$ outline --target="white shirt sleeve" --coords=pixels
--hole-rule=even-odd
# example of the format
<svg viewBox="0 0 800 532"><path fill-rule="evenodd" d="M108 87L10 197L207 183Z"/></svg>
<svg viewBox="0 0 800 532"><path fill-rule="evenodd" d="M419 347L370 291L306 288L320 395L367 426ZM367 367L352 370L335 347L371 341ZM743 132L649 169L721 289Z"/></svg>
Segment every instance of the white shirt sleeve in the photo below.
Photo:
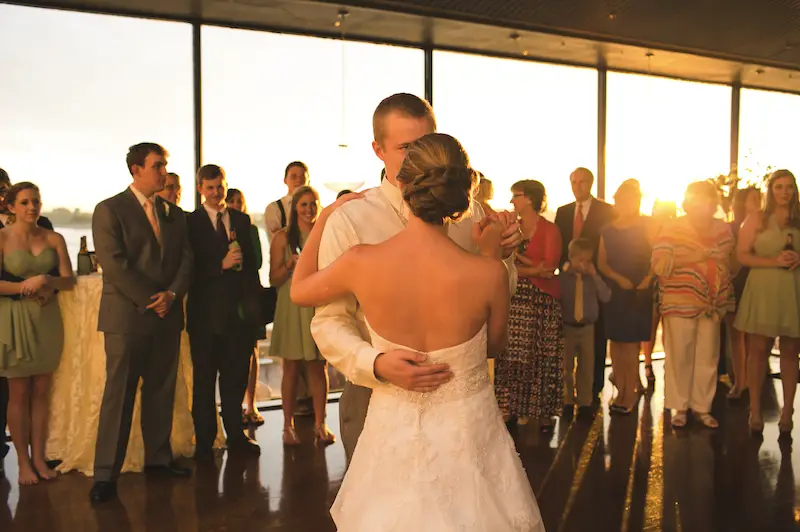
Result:
<svg viewBox="0 0 800 532"><path fill-rule="evenodd" d="M374 361L381 352L373 347L365 338L366 334L360 326L357 314L357 300L351 294L343 298L327 305L317 308L311 324L311 333L322 355L349 380L356 385L372 388L380 383L374 373ZM320 269L325 268L351 247L359 243L359 238L349 219L343 214L342 210L337 210L329 218L323 233L320 247L318 265Z"/></svg>
<svg viewBox="0 0 800 532"><path fill-rule="evenodd" d="M279 211L275 201L271 201L267 206L265 210L264 221L265 219L265 227L268 241L271 245L272 238L281 228L281 219Z"/></svg>

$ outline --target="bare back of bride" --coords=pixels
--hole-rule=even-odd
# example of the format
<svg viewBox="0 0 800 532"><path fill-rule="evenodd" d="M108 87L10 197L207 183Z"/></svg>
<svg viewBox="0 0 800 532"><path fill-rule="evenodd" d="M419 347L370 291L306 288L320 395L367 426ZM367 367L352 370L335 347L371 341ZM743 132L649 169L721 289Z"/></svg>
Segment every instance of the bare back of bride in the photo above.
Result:
<svg viewBox="0 0 800 532"><path fill-rule="evenodd" d="M506 346L509 290L506 266L497 258L467 253L447 237L447 223L458 220L469 208L477 176L458 140L445 134L431 133L410 144L397 179L410 214L405 229L381 244L354 246L326 268L316 269L321 237L328 216L337 208L348 209L348 202L366 201L359 194L346 196L320 214L293 275L292 298L298 305L317 306L352 293L365 317L373 346L383 352L400 348L421 353L419 364L449 366L450 381L425 393L409 391L387 383L374 388L363 431L331 513L341 532L381 532L396 531L445 532L544 531L540 513L528 480L499 411L489 377L487 358ZM496 245L479 246L483 249L498 249L504 225L500 220L488 220L473 227L473 240Z"/></svg>

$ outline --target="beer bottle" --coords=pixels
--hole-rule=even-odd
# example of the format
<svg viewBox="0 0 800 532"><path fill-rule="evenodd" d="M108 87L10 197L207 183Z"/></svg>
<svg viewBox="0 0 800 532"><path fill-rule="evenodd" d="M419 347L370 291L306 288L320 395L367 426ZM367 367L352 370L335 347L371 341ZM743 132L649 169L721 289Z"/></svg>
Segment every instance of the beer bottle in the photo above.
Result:
<svg viewBox="0 0 800 532"><path fill-rule="evenodd" d="M231 228L230 231L229 250L241 249L239 244L237 240L237 237L235 229ZM242 263L234 266L232 270L238 271L242 271Z"/></svg>

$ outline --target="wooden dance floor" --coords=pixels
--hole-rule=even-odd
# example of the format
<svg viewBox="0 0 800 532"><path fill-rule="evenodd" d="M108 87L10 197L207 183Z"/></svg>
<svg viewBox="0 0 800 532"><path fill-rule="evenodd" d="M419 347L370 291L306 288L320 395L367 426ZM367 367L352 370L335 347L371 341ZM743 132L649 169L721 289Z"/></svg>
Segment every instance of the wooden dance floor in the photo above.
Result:
<svg viewBox="0 0 800 532"><path fill-rule="evenodd" d="M516 441L541 509L548 532L674 531L679 532L771 532L800 530L800 506L790 444L778 444L778 400L782 389L777 379L765 388L765 427L763 441L748 436L746 404L730 405L724 398L727 388L720 384L713 410L722 425L715 433L690 422L689 428L676 432L669 427L669 415L663 411L662 364L656 362L657 385L654 393L641 399L638 415L609 417L605 405L594 419L575 418L573 422L560 422L553 436L544 436L534 424L520 426ZM305 445L285 451L281 443L281 411L265 411L266 424L255 432L262 447L262 457L241 460L219 457L217 464L198 468L192 478L183 480L149 478L141 474L123 475L119 482L119 502L92 507L87 497L92 481L77 472L31 487L18 488L14 451L6 458L7 479L0 480L0 531L40 532L217 531L329 532L335 530L327 511L334 499L345 470L343 449L339 444L320 450L312 444L312 420L298 418L298 432ZM330 427L338 434L338 405L330 404Z"/></svg>

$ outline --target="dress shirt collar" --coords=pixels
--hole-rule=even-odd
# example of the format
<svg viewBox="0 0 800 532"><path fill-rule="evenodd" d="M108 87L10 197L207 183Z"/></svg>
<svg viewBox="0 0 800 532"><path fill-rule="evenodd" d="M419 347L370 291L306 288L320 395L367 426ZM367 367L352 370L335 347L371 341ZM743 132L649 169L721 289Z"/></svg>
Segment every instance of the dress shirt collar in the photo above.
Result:
<svg viewBox="0 0 800 532"><path fill-rule="evenodd" d="M576 202L576 213L578 207L579 207L585 221L594 200L594 197L590 196L588 199L580 202Z"/></svg>
<svg viewBox="0 0 800 532"><path fill-rule="evenodd" d="M402 218L405 223L408 219L408 210L403 199L400 188L391 183L388 179L384 179L380 185L380 189L388 201L390 205L395 211Z"/></svg>
<svg viewBox="0 0 800 532"><path fill-rule="evenodd" d="M129 188L135 196L143 208L148 199L155 201L154 197L152 196L149 198L147 197L132 184Z"/></svg>
<svg viewBox="0 0 800 532"><path fill-rule="evenodd" d="M202 203L204 208L208 214L212 219L216 220L217 214L219 213L223 214L223 219L227 213L227 208L223 205L221 209L217 210L213 208L206 203Z"/></svg>

